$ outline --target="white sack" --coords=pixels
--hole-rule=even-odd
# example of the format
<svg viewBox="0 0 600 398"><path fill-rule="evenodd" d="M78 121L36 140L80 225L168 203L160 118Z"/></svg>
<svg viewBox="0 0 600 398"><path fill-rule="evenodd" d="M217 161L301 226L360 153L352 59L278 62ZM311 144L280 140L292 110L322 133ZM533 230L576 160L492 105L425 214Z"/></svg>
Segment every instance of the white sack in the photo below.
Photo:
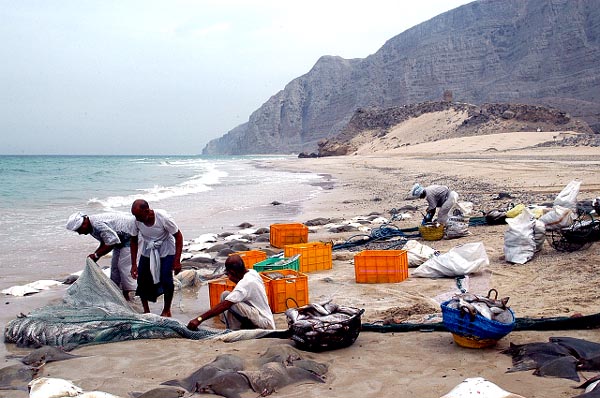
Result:
<svg viewBox="0 0 600 398"><path fill-rule="evenodd" d="M450 210L444 233L446 239L450 239L462 237L470 235L469 226L470 216L472 212L473 204L472 202L456 202Z"/></svg>
<svg viewBox="0 0 600 398"><path fill-rule="evenodd" d="M526 207L517 217L511 218L507 218L508 229L505 233L504 238L504 250L505 260L512 263L523 264L532 259L536 251L536 244L534 231L536 220L532 213Z"/></svg>
<svg viewBox="0 0 600 398"><path fill-rule="evenodd" d="M545 225L545 229L549 231L552 230L558 230L562 228L571 226L575 219L576 215L570 208L559 205L555 205L552 210L540 217L539 221L542 221Z"/></svg>
<svg viewBox="0 0 600 398"><path fill-rule="evenodd" d="M574 181L569 182L565 188L561 191L555 199L553 203L554 206L560 206L575 210L577 206L577 196L579 192L581 183L582 182L573 180Z"/></svg>
<svg viewBox="0 0 600 398"><path fill-rule="evenodd" d="M481 377L477 377L473 378L467 378L448 393L442 396L441 398L465 398L469 397L488 398L525 398L521 396L514 394L503 389L491 382Z"/></svg>
<svg viewBox="0 0 600 398"><path fill-rule="evenodd" d="M422 244L416 240L408 240L404 245L403 249L407 251L408 263L409 267L417 267L435 255L436 251L432 248L426 245Z"/></svg>
<svg viewBox="0 0 600 398"><path fill-rule="evenodd" d="M536 246L536 252L539 252L542 248L544 241L545 243L546 237L545 233L546 231L545 224L539 220L536 220L534 226L534 239ZM534 216L535 218L535 213Z"/></svg>
<svg viewBox="0 0 600 398"><path fill-rule="evenodd" d="M461 276L478 271L483 265L489 265L489 259L482 242L469 243L452 248L449 252L431 258L414 270L411 276L432 278Z"/></svg>

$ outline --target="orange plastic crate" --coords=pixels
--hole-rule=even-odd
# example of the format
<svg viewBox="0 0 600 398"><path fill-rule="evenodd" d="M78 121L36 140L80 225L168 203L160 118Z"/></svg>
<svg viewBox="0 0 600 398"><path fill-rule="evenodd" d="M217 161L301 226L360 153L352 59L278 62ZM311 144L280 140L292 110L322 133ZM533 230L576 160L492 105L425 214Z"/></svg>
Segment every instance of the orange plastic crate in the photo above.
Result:
<svg viewBox="0 0 600 398"><path fill-rule="evenodd" d="M242 259L246 268L248 269L252 269L254 264L255 264L266 259L267 257L266 252L259 250L251 250L247 251L243 251L232 253L239 255Z"/></svg>
<svg viewBox="0 0 600 398"><path fill-rule="evenodd" d="M289 224L270 224L270 245L277 248L282 248L286 245L290 244L305 243L308 241L308 227L300 223L293 223Z"/></svg>
<svg viewBox="0 0 600 398"><path fill-rule="evenodd" d="M284 256L291 257L297 254L300 254L300 272L307 273L316 271L332 269L332 247L331 243L313 242L308 243L288 245L284 246Z"/></svg>
<svg viewBox="0 0 600 398"><path fill-rule="evenodd" d="M277 271L265 271L260 273L264 280L270 307L273 313L279 313L283 312L287 309L307 305L308 303L308 276L300 272L292 270L285 269ZM278 273L286 276L282 279L274 279L270 276Z"/></svg>
<svg viewBox="0 0 600 398"><path fill-rule="evenodd" d="M209 299L211 308L220 303L221 294L226 290L231 291L235 288L236 284L232 282L226 277L224 278L216 279L208 282L209 290Z"/></svg>
<svg viewBox="0 0 600 398"><path fill-rule="evenodd" d="M356 283L393 283L400 282L408 278L408 263L407 252L404 250L363 250L354 256L355 273Z"/></svg>

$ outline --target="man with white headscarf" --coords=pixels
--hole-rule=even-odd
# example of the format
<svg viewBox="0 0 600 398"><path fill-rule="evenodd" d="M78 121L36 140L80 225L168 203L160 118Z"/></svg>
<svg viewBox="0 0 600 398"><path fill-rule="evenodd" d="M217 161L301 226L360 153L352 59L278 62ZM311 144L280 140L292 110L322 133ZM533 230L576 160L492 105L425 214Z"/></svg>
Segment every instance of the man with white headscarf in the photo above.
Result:
<svg viewBox="0 0 600 398"><path fill-rule="evenodd" d="M458 193L450 190L447 186L439 185L431 185L423 188L419 183L415 183L411 189L411 196L426 199L428 206L426 214L423 220L424 223L431 222L438 208L440 209L438 215L437 221L441 224L447 224L449 213L452 207L458 201Z"/></svg>
<svg viewBox="0 0 600 398"><path fill-rule="evenodd" d="M171 317L171 306L174 290L173 271L177 274L182 270L180 261L183 245L183 236L176 223L166 211L158 209L151 209L145 200L139 199L133 202L131 211L135 219L135 229L131 241L131 276L139 281L136 293L141 299L145 314L150 312L148 301L155 302L160 295L164 293L164 305L161 316ZM137 262L138 244L138 233L142 240L141 253L138 266Z"/></svg>
<svg viewBox="0 0 600 398"><path fill-rule="evenodd" d="M121 288L126 299L131 301L131 294L136 290L137 284L131 275L130 239L135 230L135 218L130 214L118 212L105 213L87 216L80 212L76 212L71 215L67 221L66 228L79 234L90 235L101 243L94 252L87 256L96 262L103 256L112 251L111 268L110 278L115 284Z"/></svg>

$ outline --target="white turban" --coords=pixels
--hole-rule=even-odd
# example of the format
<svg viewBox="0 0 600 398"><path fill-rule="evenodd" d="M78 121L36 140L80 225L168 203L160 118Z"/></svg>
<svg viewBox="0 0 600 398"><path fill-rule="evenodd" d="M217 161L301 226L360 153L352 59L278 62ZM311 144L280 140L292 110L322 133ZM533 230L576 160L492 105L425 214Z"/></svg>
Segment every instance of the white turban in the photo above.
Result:
<svg viewBox="0 0 600 398"><path fill-rule="evenodd" d="M424 189L419 183L415 183L412 188L411 191L411 195L414 197L420 197Z"/></svg>
<svg viewBox="0 0 600 398"><path fill-rule="evenodd" d="M76 212L71 215L68 219L66 226L67 229L72 231L76 231L80 228L83 223L85 215L84 214L80 212Z"/></svg>

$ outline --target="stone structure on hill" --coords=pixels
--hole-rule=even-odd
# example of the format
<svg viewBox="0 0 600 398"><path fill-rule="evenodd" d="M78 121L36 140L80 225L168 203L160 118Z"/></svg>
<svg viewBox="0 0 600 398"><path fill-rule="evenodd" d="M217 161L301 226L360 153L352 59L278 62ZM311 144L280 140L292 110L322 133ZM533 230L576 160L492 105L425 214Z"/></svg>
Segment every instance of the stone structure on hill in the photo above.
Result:
<svg viewBox="0 0 600 398"><path fill-rule="evenodd" d="M580 117L598 131L600 127L600 6L599 0L479 0L457 8L407 30L389 40L375 53L363 59L345 59L333 56L322 56L309 72L293 80L250 115L248 122L236 127L222 137L211 141L203 150L203 154L233 154L314 152L320 140L334 137L345 128L355 111L360 108L385 108L442 99L445 91L452 93L453 100L475 104L492 103L518 103L550 106L566 111L575 118Z"/></svg>

